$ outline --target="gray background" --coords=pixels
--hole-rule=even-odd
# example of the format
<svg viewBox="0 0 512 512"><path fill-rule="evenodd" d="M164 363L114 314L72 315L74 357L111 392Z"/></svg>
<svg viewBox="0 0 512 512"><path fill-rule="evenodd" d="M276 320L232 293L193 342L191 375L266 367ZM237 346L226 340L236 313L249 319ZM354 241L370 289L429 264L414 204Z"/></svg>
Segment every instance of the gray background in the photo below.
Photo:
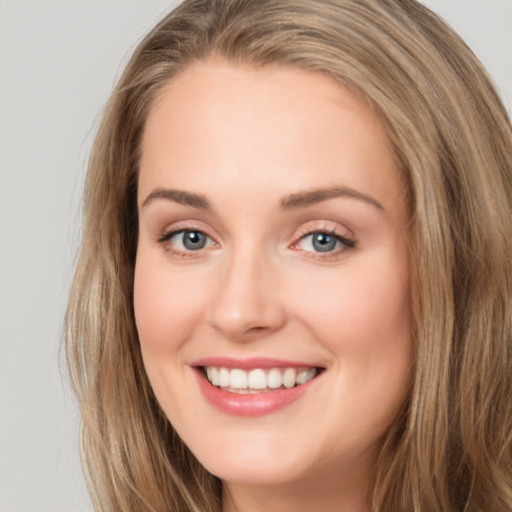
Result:
<svg viewBox="0 0 512 512"><path fill-rule="evenodd" d="M79 233L79 205L88 152L101 110L130 51L153 24L177 2L166 0L0 0L0 512L83 512L91 510L80 468L77 444L78 427L77 412L59 361L62 319ZM512 111L512 0L427 0L426 4L444 16L466 40L485 64L497 83L508 109Z"/></svg>

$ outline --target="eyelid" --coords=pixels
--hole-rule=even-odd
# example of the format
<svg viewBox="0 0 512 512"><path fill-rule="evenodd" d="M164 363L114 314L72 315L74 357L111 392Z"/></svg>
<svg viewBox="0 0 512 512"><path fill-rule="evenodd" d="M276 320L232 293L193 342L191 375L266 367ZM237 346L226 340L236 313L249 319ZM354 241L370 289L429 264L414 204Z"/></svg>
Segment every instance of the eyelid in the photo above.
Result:
<svg viewBox="0 0 512 512"><path fill-rule="evenodd" d="M352 232L345 227L342 231L338 224L325 221L320 222L319 221L305 223L294 235L294 241L289 248L305 253L308 257L316 259L326 259L339 257L341 253L354 249L356 246L356 241ZM343 246L332 251L321 253L323 252L309 251L303 250L299 247L299 243L307 237L320 233L328 234L336 238Z"/></svg>
<svg viewBox="0 0 512 512"><path fill-rule="evenodd" d="M327 233L341 238L350 240L355 242L355 237L351 230L344 226L343 226L336 222L323 220L315 220L303 223L298 230L294 233L293 238L297 240L307 235L317 233Z"/></svg>
<svg viewBox="0 0 512 512"><path fill-rule="evenodd" d="M156 243L162 246L165 251L174 257L183 258L195 258L199 257L212 248L217 248L219 244L215 237L210 232L211 230L201 222L193 221L180 221L160 231L155 240ZM195 250L183 250L173 247L170 241L176 235L187 231L192 232L199 232L205 235L211 242L209 245L203 248Z"/></svg>
<svg viewBox="0 0 512 512"><path fill-rule="evenodd" d="M167 225L159 230L155 237L155 240L157 243L163 241L173 235L183 231L197 231L203 233L217 243L216 237L211 233L211 230L208 225L200 221L192 220L181 220Z"/></svg>
<svg viewBox="0 0 512 512"><path fill-rule="evenodd" d="M204 230L189 228L181 228L177 229L173 229L165 232L161 234L157 241L161 243L167 242L175 236L181 233L188 232L197 232L205 235L206 237L214 242L213 238L203 231Z"/></svg>

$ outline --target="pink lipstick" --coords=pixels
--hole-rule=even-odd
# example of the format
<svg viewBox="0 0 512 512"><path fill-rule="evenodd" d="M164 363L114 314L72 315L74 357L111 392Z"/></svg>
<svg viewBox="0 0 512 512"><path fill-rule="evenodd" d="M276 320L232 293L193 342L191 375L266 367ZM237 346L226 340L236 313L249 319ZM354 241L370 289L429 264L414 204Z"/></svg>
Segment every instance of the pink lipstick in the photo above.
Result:
<svg viewBox="0 0 512 512"><path fill-rule="evenodd" d="M303 396L311 387L318 376L325 369L304 363L263 358L240 359L222 358L215 357L203 359L196 361L191 365L194 369L199 387L207 401L223 412L234 415L253 416L268 414L279 410Z"/></svg>

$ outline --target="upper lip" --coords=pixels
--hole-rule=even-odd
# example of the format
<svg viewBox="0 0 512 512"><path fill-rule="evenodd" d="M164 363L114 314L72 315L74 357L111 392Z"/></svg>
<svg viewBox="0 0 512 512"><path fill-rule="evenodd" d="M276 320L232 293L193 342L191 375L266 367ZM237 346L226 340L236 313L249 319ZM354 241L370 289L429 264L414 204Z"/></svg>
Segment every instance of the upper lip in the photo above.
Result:
<svg viewBox="0 0 512 512"><path fill-rule="evenodd" d="M287 367L304 368L311 367L320 368L319 365L309 363L294 361L261 357L256 357L239 359L230 357L206 357L194 361L190 366L199 367L219 367L243 369L247 370L257 368L265 369L266 368Z"/></svg>

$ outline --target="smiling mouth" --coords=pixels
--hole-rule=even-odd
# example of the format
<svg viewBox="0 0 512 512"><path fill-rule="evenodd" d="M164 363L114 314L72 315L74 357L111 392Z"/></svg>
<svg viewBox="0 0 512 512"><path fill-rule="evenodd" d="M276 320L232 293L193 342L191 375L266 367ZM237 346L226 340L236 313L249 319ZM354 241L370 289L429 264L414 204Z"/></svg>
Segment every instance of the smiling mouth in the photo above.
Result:
<svg viewBox="0 0 512 512"><path fill-rule="evenodd" d="M237 394L259 394L294 388L302 385L310 381L319 375L325 369L321 368L311 367L255 368L250 370L246 370L238 368L230 368L215 366L204 366L200 368L209 382L215 387L224 391Z"/></svg>

